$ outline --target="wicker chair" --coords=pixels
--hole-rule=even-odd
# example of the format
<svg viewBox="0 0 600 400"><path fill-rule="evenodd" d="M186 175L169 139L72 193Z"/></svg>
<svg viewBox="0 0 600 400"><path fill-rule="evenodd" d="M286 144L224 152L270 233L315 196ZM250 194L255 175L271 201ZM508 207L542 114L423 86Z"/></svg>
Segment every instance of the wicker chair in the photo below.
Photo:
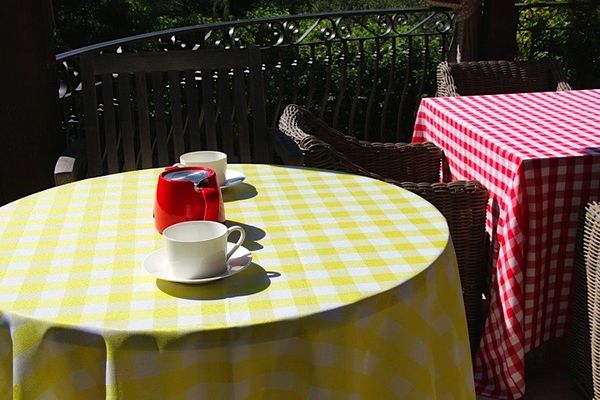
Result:
<svg viewBox="0 0 600 400"><path fill-rule="evenodd" d="M600 292L600 237L600 203L590 202L580 214L578 222L575 250L575 266L573 286L573 307L571 315L569 353L571 374L576 386L586 398L600 398Z"/></svg>
<svg viewBox="0 0 600 400"><path fill-rule="evenodd" d="M555 60L546 60L544 61L476 61L456 63L441 62L437 68L437 96L460 96L494 94L566 90L572 90L566 81L560 65Z"/></svg>
<svg viewBox="0 0 600 400"><path fill-rule="evenodd" d="M287 106L279 120L279 128L286 136L276 136L275 146L286 144L286 137L292 140L289 148L283 151L276 151L279 155L289 159L296 146L302 150L302 154L295 154L296 160L292 162L285 160L289 164L304 165L319 168L352 172L381 179L388 179L400 181L427 182L434 182L439 180L442 151L432 143L415 144L397 143L375 143L359 140L353 137L344 135L333 129L309 112L294 104Z"/></svg>
<svg viewBox="0 0 600 400"><path fill-rule="evenodd" d="M457 181L449 183L440 183L440 165L443 151L431 143L412 144L400 143L370 143L346 136L328 126L308 111L296 105L288 105L279 120L279 130L275 130L274 148L284 163L354 173L387 181L418 194L436 206L447 219L457 257L466 312L472 356L474 356L479 344L485 315L482 294L487 293L487 244L485 226L488 191L477 181Z"/></svg>

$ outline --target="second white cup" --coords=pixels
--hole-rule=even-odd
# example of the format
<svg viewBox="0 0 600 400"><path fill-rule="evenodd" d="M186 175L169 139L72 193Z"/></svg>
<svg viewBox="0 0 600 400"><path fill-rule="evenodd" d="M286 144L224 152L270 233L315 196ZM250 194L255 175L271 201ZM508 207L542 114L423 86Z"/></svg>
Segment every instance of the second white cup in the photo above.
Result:
<svg viewBox="0 0 600 400"><path fill-rule="evenodd" d="M175 165L188 166L203 166L212 168L216 174L218 183L221 187L226 183L227 156L225 153L217 151L205 150L207 151L197 151L186 153L180 156L180 163Z"/></svg>
<svg viewBox="0 0 600 400"><path fill-rule="evenodd" d="M167 258L172 276L183 279L197 279L215 276L224 273L227 267L227 262L232 255L240 246L245 238L245 230L239 226L227 227L221 223L209 221L189 221L175 224L168 227L163 231ZM241 235L232 248L227 253L227 240L230 234L236 231Z"/></svg>

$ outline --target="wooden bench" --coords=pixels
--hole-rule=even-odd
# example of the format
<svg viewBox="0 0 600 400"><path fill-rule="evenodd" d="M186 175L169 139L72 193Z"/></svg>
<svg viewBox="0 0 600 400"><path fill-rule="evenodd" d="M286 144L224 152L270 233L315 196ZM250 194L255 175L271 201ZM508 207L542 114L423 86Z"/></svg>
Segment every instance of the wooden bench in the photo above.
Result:
<svg viewBox="0 0 600 400"><path fill-rule="evenodd" d="M55 165L55 181L57 185L79 179L130 170L170 165L184 152L206 149L225 151L230 162L270 162L272 157L266 121L260 50L255 48L246 49L182 51L114 54L90 54L81 56L82 84L85 119L85 138L67 150Z"/></svg>

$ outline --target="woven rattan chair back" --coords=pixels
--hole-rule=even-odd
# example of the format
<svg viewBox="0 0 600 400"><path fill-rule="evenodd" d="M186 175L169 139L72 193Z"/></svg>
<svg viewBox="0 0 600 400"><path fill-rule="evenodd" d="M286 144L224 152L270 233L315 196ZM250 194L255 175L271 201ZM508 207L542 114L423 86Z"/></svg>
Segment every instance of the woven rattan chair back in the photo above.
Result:
<svg viewBox="0 0 600 400"><path fill-rule="evenodd" d="M541 61L475 61L456 63L441 62L437 68L437 96L460 96L494 94L547 91L570 90L571 88L566 81L560 65L555 60L545 60Z"/></svg>
<svg viewBox="0 0 600 400"><path fill-rule="evenodd" d="M267 145L269 136L266 123L260 51L256 49L205 50L114 54L92 54L82 56L82 82L85 117L85 143L87 159L87 177L135 169L169 165L178 160L180 154L192 150L211 149L225 151L232 162L268 162L272 159Z"/></svg>
<svg viewBox="0 0 600 400"><path fill-rule="evenodd" d="M569 354L571 359L569 363L571 372L575 385L586 398L600 398L600 203L590 202L580 214L578 221L575 249L575 267L573 283L573 306L571 317Z"/></svg>
<svg viewBox="0 0 600 400"><path fill-rule="evenodd" d="M418 194L437 207L447 220L457 258L466 312L471 347L473 358L478 348L485 316L484 303L481 297L487 293L488 269L487 256L489 243L485 229L488 192L479 182L473 181L440 182L440 166L442 151L432 143L411 144L401 143L372 143L356 140L332 129L306 110L296 105L288 105L279 120L279 130L275 132L275 150L282 160L289 160L296 165L328 169L353 173L387 181Z"/></svg>
<svg viewBox="0 0 600 400"><path fill-rule="evenodd" d="M437 182L440 178L440 168L442 157L442 151L432 143L415 144L405 143L377 143L362 141L350 136L345 135L329 126L307 110L292 103L285 108L279 120L279 129L291 138L298 144L304 158L304 164L321 168L354 172L365 175L373 174L383 179L390 179L398 181L429 182Z"/></svg>

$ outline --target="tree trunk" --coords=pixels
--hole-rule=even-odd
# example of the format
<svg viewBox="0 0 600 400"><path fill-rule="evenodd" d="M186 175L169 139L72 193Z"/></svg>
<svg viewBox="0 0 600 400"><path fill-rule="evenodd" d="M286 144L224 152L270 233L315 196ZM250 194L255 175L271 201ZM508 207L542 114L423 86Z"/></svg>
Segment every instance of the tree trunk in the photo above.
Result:
<svg viewBox="0 0 600 400"><path fill-rule="evenodd" d="M513 60L516 53L516 44L517 12L514 0L485 0L483 15L483 22L481 28L481 58L484 60Z"/></svg>

